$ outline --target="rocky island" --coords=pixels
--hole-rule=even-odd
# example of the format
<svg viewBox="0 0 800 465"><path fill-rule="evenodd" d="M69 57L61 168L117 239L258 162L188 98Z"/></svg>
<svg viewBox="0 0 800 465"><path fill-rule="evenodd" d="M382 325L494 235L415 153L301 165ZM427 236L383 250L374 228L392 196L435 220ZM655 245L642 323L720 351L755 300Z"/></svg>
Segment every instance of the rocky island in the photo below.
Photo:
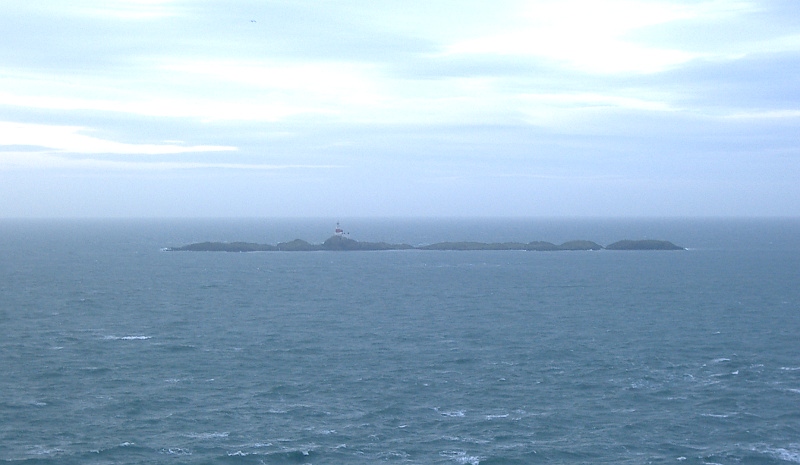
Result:
<svg viewBox="0 0 800 465"><path fill-rule="evenodd" d="M627 240L619 241L604 247L592 241L584 240L569 241L558 245L545 241L492 243L474 242L444 242L418 246L406 244L392 244L384 242L360 242L337 234L327 239L321 244L315 244L299 239L274 245L243 242L201 242L178 247L164 248L167 251L244 252L279 251L375 251L398 250L435 250L466 251L489 250L556 251L623 250L686 250L668 241L652 240Z"/></svg>
<svg viewBox="0 0 800 465"><path fill-rule="evenodd" d="M685 248L676 245L668 241L654 240L623 240L608 245L604 248L608 250L685 250Z"/></svg>

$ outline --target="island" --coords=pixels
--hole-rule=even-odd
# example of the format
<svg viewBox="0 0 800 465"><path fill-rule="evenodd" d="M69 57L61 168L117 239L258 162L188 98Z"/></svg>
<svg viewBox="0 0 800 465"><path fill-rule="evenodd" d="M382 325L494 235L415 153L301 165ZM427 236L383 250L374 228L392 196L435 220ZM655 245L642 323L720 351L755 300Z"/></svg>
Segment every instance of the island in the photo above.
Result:
<svg viewBox="0 0 800 465"><path fill-rule="evenodd" d="M685 250L685 248L676 245L668 241L656 240L622 240L617 242L610 244L605 247L608 250Z"/></svg>
<svg viewBox="0 0 800 465"><path fill-rule="evenodd" d="M320 244L315 244L299 239L274 245L243 242L204 242L175 247L167 247L162 250L169 251L235 252L298 251L379 251L402 250L473 251L485 250L492 251L510 250L529 251L587 251L610 250L687 250L668 241L656 240L622 240L604 247L595 242L586 240L573 240L558 245L546 241L489 243L464 241L456 242L443 242L426 245L414 246L407 244L394 244L383 242L363 242L354 240L337 233Z"/></svg>

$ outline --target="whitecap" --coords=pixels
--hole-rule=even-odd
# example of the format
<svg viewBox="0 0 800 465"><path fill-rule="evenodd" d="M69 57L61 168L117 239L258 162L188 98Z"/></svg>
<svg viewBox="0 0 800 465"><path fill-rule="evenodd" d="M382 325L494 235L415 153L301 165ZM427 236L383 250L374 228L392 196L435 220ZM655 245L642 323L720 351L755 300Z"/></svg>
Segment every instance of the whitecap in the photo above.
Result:
<svg viewBox="0 0 800 465"><path fill-rule="evenodd" d="M787 371L796 371L800 370L800 367L781 367L780 370Z"/></svg>
<svg viewBox="0 0 800 465"><path fill-rule="evenodd" d="M136 335L120 336L116 336L110 335L103 338L106 340L123 340L127 341L134 340L146 340L151 339L151 336Z"/></svg>
<svg viewBox="0 0 800 465"><path fill-rule="evenodd" d="M391 450L392 451L381 452L379 456L383 461L394 460L400 459L402 460L410 458L408 452Z"/></svg>
<svg viewBox="0 0 800 465"><path fill-rule="evenodd" d="M796 450L790 450L782 448L768 448L764 451L768 454L781 460L789 462L800 463L800 451Z"/></svg>
<svg viewBox="0 0 800 465"><path fill-rule="evenodd" d="M191 451L181 448L164 448L160 450L161 454L181 456L188 456L192 455Z"/></svg>
<svg viewBox="0 0 800 465"><path fill-rule="evenodd" d="M787 389L787 391L800 394L800 389L796 389L791 388Z"/></svg>
<svg viewBox="0 0 800 465"><path fill-rule="evenodd" d="M509 414L497 414L493 415L486 415L485 419L489 420L503 418L508 418L509 416Z"/></svg>
<svg viewBox="0 0 800 465"><path fill-rule="evenodd" d="M713 360L712 359L712 363L719 363L731 361L730 360L729 358L718 358Z"/></svg>
<svg viewBox="0 0 800 465"><path fill-rule="evenodd" d="M227 432L209 432L207 433L189 433L183 436L196 439L206 439L227 438L230 434Z"/></svg>
<svg viewBox="0 0 800 465"><path fill-rule="evenodd" d="M36 455L52 455L59 454L64 452L64 450L59 448L49 449L42 448L41 446L36 446L39 447L35 450L30 451L31 454Z"/></svg>
<svg viewBox="0 0 800 465"><path fill-rule="evenodd" d="M443 457L449 458L460 464L465 465L479 465L481 458L482 457L466 455L468 454L464 451L451 451L442 451L439 455Z"/></svg>

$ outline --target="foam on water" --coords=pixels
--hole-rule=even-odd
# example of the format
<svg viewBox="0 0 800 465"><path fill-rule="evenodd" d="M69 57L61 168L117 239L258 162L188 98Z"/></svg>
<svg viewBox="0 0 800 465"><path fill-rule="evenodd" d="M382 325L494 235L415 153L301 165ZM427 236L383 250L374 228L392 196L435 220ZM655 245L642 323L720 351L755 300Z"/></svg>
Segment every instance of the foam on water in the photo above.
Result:
<svg viewBox="0 0 800 465"><path fill-rule="evenodd" d="M172 448L164 448L159 451L161 454L179 456L191 456L192 452L186 449L176 447Z"/></svg>
<svg viewBox="0 0 800 465"><path fill-rule="evenodd" d="M226 438L229 436L229 432L212 432L210 433L188 433L183 436L195 439L213 439Z"/></svg>
<svg viewBox="0 0 800 465"><path fill-rule="evenodd" d="M791 444L787 450L787 448L773 447L766 447L762 449L754 449L755 451L762 452L766 454L779 459L783 461L795 463L800 463L800 444Z"/></svg>
<svg viewBox="0 0 800 465"><path fill-rule="evenodd" d="M481 458L477 456L469 455L467 451L457 450L455 451L451 450L448 450L440 452L440 456L447 458L459 464L466 465L479 465Z"/></svg>
<svg viewBox="0 0 800 465"><path fill-rule="evenodd" d="M438 407L433 409L435 411L441 415L447 417L464 417L467 413L463 410L444 411L440 411Z"/></svg>

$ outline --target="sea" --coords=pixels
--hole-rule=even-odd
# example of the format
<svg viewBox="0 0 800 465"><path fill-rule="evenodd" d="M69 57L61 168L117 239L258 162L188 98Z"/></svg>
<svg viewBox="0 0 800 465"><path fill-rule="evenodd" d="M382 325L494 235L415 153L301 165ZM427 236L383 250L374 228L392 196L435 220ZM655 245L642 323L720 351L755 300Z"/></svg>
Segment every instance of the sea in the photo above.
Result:
<svg viewBox="0 0 800 465"><path fill-rule="evenodd" d="M800 219L256 219L210 219L0 220L0 463L19 464L669 464L800 464ZM338 220L353 240L419 245L445 241L546 241L591 240L604 245L623 239L662 239L688 248L684 251L527 251L173 252L163 249L203 241L283 242L298 238L319 244L332 234Z"/></svg>

